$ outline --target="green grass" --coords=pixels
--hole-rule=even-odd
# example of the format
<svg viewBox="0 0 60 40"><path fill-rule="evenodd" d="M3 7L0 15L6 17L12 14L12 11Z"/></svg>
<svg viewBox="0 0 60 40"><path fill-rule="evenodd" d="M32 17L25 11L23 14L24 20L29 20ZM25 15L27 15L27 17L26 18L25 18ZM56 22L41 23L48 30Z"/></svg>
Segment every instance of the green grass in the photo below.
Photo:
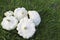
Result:
<svg viewBox="0 0 60 40"><path fill-rule="evenodd" d="M38 11L41 16L42 21L41 21L40 25L36 28L37 30L34 36L28 40L60 40L60 0L0 0L0 23L1 23L2 20L4 16L4 12L9 11L7 10L12 10L12 12L15 8L20 7L24 7L28 10L34 10ZM16 29L11 31L4 30L1 26L0 24L0 26L0 40L27 40L25 39L24 39L18 35Z"/></svg>

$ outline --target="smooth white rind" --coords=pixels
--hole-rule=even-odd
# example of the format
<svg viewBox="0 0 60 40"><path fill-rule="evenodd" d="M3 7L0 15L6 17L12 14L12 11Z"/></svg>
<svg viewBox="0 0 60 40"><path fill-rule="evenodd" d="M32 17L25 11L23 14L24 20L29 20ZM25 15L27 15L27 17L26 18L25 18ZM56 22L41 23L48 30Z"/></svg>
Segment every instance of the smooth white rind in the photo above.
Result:
<svg viewBox="0 0 60 40"><path fill-rule="evenodd" d="M19 21L26 16L27 16L27 10L23 7L21 8L16 8L14 11L14 15Z"/></svg>
<svg viewBox="0 0 60 40"><path fill-rule="evenodd" d="M12 16L13 15L13 11L8 11L3 14L6 16Z"/></svg>
<svg viewBox="0 0 60 40"><path fill-rule="evenodd" d="M36 11L28 11L28 16L29 14L30 20L31 18L37 27L41 21L41 18L38 12Z"/></svg>
<svg viewBox="0 0 60 40"><path fill-rule="evenodd" d="M8 16L4 18L3 19L3 20L1 24L3 29L10 30L15 29L18 22L16 18L12 16Z"/></svg>
<svg viewBox="0 0 60 40"><path fill-rule="evenodd" d="M27 18L23 18L23 20L22 18L19 24L18 23L17 30L19 35L26 39L28 39L33 36L36 30L35 28L35 24L32 22L33 21ZM26 26L27 29L26 30L24 29Z"/></svg>

